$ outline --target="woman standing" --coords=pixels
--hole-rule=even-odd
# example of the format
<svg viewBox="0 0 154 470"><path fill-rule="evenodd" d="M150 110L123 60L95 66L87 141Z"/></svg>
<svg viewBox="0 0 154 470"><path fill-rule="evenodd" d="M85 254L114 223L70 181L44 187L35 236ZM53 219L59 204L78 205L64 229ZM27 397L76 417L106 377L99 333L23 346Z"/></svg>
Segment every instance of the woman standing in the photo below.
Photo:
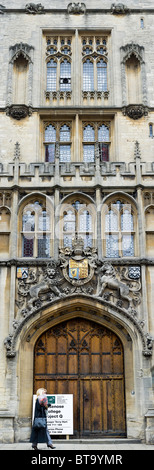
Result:
<svg viewBox="0 0 154 470"><path fill-rule="evenodd" d="M47 447L52 448L50 449L55 449L55 447L53 446L51 438L48 430L47 427L46 411L48 408L46 390L44 389L38 389L37 392L37 398L35 406L34 418L33 422L31 435L30 438L30 442L32 442L32 448L37 451L37 444L40 443L47 443ZM35 418L44 418L45 426L46 427L36 427L35 422Z"/></svg>

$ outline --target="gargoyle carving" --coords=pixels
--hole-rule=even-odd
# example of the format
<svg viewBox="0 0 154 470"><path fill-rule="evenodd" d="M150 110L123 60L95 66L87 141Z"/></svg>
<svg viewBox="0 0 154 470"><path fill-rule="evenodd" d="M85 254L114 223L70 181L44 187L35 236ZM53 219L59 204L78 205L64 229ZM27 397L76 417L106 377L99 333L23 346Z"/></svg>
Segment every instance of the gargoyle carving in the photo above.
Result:
<svg viewBox="0 0 154 470"><path fill-rule="evenodd" d="M113 14L125 14L129 12L129 8L123 4L121 3L117 4L113 3L111 6L111 10Z"/></svg>
<svg viewBox="0 0 154 470"><path fill-rule="evenodd" d="M73 3L68 4L68 5L67 9L68 13L79 14L85 13L86 9L86 5L85 4L80 2L76 3L73 2Z"/></svg>
<svg viewBox="0 0 154 470"><path fill-rule="evenodd" d="M35 14L38 13L38 14L43 13L44 8L41 3L36 4L34 3L28 3L27 5L26 3L25 9L27 13Z"/></svg>

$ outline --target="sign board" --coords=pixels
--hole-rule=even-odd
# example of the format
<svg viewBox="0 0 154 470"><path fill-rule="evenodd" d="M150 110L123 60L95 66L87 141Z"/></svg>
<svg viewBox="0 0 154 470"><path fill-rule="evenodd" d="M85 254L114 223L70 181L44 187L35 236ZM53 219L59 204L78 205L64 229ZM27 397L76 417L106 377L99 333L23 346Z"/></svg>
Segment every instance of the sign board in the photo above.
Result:
<svg viewBox="0 0 154 470"><path fill-rule="evenodd" d="M50 395L47 395L48 399L48 404L50 405L48 409L47 416L47 425L49 432L49 434L54 435L72 435L73 433L73 395L71 394L60 394L52 395L54 394ZM33 397L33 416L34 418L34 414L35 402L37 397L35 394Z"/></svg>

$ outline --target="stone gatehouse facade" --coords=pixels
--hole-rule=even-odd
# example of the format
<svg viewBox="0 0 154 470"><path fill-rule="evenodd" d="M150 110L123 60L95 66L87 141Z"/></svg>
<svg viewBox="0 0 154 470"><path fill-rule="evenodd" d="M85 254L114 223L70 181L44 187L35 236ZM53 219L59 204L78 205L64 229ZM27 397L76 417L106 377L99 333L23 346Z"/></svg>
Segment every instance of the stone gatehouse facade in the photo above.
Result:
<svg viewBox="0 0 154 470"><path fill-rule="evenodd" d="M140 439L154 444L154 362L153 355L154 321L153 311L154 295L154 107L154 46L153 42L154 10L152 0L122 3L97 0L74 3L44 0L40 3L28 3L18 0L4 0L4 5L0 5L1 41L0 49L1 67L0 102L0 290L1 294L0 363L0 441L11 442L29 439L31 429L32 397L38 387L46 387L49 393L74 393L74 437L122 436Z"/></svg>

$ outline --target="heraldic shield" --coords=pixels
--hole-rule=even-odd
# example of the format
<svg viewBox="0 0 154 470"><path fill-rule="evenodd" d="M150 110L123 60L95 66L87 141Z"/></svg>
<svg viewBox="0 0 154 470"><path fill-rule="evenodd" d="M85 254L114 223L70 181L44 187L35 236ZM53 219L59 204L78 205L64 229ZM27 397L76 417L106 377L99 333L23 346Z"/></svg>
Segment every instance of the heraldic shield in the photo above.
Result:
<svg viewBox="0 0 154 470"><path fill-rule="evenodd" d="M79 280L80 279L84 279L88 277L88 260L86 259L82 259L84 260L77 261L73 259L70 259L69 262L69 276L71 279L75 279Z"/></svg>

